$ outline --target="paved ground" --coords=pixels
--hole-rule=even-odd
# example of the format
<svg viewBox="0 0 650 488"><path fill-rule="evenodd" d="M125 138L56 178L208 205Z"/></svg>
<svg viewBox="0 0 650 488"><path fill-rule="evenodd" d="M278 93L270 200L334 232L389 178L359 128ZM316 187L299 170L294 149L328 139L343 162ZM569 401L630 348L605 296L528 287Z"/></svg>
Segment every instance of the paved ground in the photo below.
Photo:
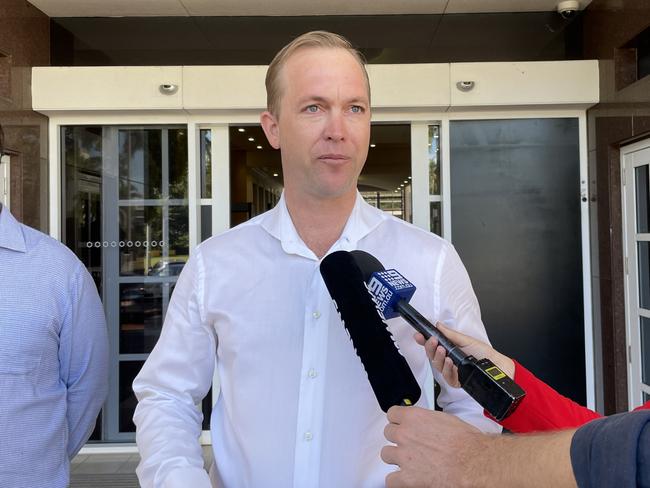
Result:
<svg viewBox="0 0 650 488"><path fill-rule="evenodd" d="M140 460L139 454L81 454L76 456L71 463L71 479L70 488L138 488L139 486L135 472L136 467ZM207 466L211 462L212 454L210 446L204 446L204 458Z"/></svg>

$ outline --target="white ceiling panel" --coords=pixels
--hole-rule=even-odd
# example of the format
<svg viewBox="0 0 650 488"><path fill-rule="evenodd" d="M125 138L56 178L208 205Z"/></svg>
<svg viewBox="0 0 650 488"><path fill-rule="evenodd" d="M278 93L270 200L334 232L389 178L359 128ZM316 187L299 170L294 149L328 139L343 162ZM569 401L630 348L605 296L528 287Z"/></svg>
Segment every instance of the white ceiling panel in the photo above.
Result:
<svg viewBox="0 0 650 488"><path fill-rule="evenodd" d="M29 0L29 2L50 17L116 17L133 16L137 17L158 16L187 16L188 14L180 0Z"/></svg>
<svg viewBox="0 0 650 488"><path fill-rule="evenodd" d="M288 16L311 15L373 15L396 14L426 14L552 11L556 9L557 0L325 0L315 1L293 0L105 0L29 0L32 4L51 17L90 17L187 16ZM584 9L592 0L580 0L580 8Z"/></svg>
<svg viewBox="0 0 650 488"><path fill-rule="evenodd" d="M487 0L449 0L445 13L449 14L456 13L487 13L510 12L538 12L555 11L559 0L497 0L493 1ZM592 0L579 0L580 10L584 9Z"/></svg>
<svg viewBox="0 0 650 488"><path fill-rule="evenodd" d="M443 13L448 0L328 0L315 1L293 0L274 0L270 2L266 0L221 0L217 2L213 0L180 0L185 6L190 14L196 16L225 16L258 15L281 16L318 15L372 15L395 14L439 14Z"/></svg>

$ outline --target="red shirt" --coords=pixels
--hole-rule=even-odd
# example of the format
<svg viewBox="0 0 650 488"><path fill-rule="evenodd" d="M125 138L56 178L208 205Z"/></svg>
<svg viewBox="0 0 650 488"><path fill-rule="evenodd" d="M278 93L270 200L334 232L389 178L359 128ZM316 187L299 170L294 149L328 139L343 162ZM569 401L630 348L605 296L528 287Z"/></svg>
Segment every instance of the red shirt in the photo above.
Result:
<svg viewBox="0 0 650 488"><path fill-rule="evenodd" d="M525 433L539 431L557 430L578 427L594 419L602 417L600 414L578 404L563 396L540 380L529 371L514 360L515 366L515 381L526 391L526 395L514 413L499 423L504 427L514 433ZM637 409L650 409L650 400Z"/></svg>

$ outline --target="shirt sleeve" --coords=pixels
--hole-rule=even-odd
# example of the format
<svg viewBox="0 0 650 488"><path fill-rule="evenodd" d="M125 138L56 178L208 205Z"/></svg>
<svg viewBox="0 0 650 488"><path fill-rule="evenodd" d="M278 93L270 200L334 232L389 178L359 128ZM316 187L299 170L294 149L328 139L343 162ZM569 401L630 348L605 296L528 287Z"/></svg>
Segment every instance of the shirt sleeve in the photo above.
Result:
<svg viewBox="0 0 650 488"><path fill-rule="evenodd" d="M534 376L531 372L515 361L515 382L523 388L526 394L517 409L508 417L500 422L503 427L515 433L526 433L536 431L546 431L578 427L601 416L600 414L578 404L568 398L563 396L546 384Z"/></svg>
<svg viewBox="0 0 650 488"><path fill-rule="evenodd" d="M77 270L71 282L70 301L60 332L59 358L61 380L67 389L66 417L68 430L67 455L72 459L88 439L94 428L97 416L106 398L108 391L108 339L104 311L93 280L83 265L79 262Z"/></svg>
<svg viewBox="0 0 650 488"><path fill-rule="evenodd" d="M486 331L481 319L478 301L475 295L467 272L453 246L447 244L443 249L440 263L436 272L435 282L439 284L439 320L449 327L460 332L478 339L484 342L489 343ZM445 412L455 415L485 432L492 433L501 432L501 427L483 414L483 408L462 389L450 387L439 372L432 367L435 381L439 383L441 392L437 399L438 404L442 407Z"/></svg>
<svg viewBox="0 0 650 488"><path fill-rule="evenodd" d="M580 488L612 486L632 486L645 487L650 486L650 411L636 411L599 419L589 423L577 430L573 437L571 445L571 461L577 483Z"/></svg>
<svg viewBox="0 0 650 488"><path fill-rule="evenodd" d="M189 260L178 279L169 305L159 340L133 383L133 388L139 402L135 410L136 440L141 457L137 472L141 486L148 487L183 488L189 486L194 488L211 487L209 477L203 466L202 450L198 440L201 433L202 414L198 406L209 390L213 377L216 359L216 336L213 329L205 324L202 312L203 273L199 250L196 255Z"/></svg>

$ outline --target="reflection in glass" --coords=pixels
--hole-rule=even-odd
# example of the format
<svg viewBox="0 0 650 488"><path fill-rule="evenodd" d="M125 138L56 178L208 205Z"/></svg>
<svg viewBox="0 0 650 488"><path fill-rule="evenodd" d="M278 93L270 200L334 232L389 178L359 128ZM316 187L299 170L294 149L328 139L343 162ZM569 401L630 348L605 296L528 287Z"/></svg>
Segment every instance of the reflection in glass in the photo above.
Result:
<svg viewBox="0 0 650 488"><path fill-rule="evenodd" d="M650 309L650 243L648 242L642 241L637 243L638 259L638 283L639 303L641 308Z"/></svg>
<svg viewBox="0 0 650 488"><path fill-rule="evenodd" d="M430 231L438 235L438 236L442 236L442 227L441 202L430 202Z"/></svg>
<svg viewBox="0 0 650 488"><path fill-rule="evenodd" d="M169 206L169 238L168 255L186 261L189 255L189 211L187 206Z"/></svg>
<svg viewBox="0 0 650 488"><path fill-rule="evenodd" d="M395 191L360 191L361 195L367 203L388 213L399 218L406 220L404 213L404 189L399 192Z"/></svg>
<svg viewBox="0 0 650 488"><path fill-rule="evenodd" d="M161 152L162 138L162 131L158 129L131 129L119 131L119 193L120 199L156 199L162 197L162 156Z"/></svg>
<svg viewBox="0 0 650 488"><path fill-rule="evenodd" d="M100 294L102 281L102 247L94 243L102 243L101 199L102 195L102 127L75 126L62 128L65 175L65 206L66 224L63 242L72 250L88 269L94 280Z"/></svg>
<svg viewBox="0 0 650 488"><path fill-rule="evenodd" d="M169 179L169 198L184 199L188 197L187 179L188 163L188 155L186 129L168 129Z"/></svg>
<svg viewBox="0 0 650 488"><path fill-rule="evenodd" d="M67 126L61 128L61 140L63 159L62 163L64 170L63 210L65 217L65 229L63 235L63 241L76 255L88 269L101 297L103 292L102 285L103 278L102 260L103 256L102 213L102 148L102 127L92 126ZM102 436L102 414L101 411L89 440L100 440Z"/></svg>
<svg viewBox="0 0 650 488"><path fill-rule="evenodd" d="M121 283L120 288L120 302L119 313L120 329L119 338L121 354L138 353L149 353L153 348L160 334L163 318L163 283Z"/></svg>
<svg viewBox="0 0 650 488"><path fill-rule="evenodd" d="M640 348L641 346L641 356L642 378L642 382L650 386L650 319L642 316L640 324L641 328L640 334L641 340Z"/></svg>
<svg viewBox="0 0 650 488"><path fill-rule="evenodd" d="M637 217L637 233L648 233L648 217L650 205L650 198L648 190L648 183L649 179L648 170L648 165L636 167L635 170L636 205Z"/></svg>
<svg viewBox="0 0 650 488"><path fill-rule="evenodd" d="M139 372L145 361L121 361L119 365L119 397L118 418L119 432L135 432L135 426L132 420L135 408L137 404L137 400L131 386L135 377Z"/></svg>
<svg viewBox="0 0 650 488"><path fill-rule="evenodd" d="M119 210L119 251L120 275L124 276L135 275L145 275L147 270L163 255L164 249L170 244L163 239L163 207L157 206L122 206Z"/></svg>
<svg viewBox="0 0 650 488"><path fill-rule="evenodd" d="M429 128L428 140L429 178L429 195L440 195L440 168L439 164L440 158L440 147L439 143L440 137L440 127L437 125L430 125Z"/></svg>
<svg viewBox="0 0 650 488"><path fill-rule="evenodd" d="M212 236L212 209L210 205L201 205L201 242Z"/></svg>
<svg viewBox="0 0 650 488"><path fill-rule="evenodd" d="M211 171L212 167L211 160L211 129L202 129L200 132L200 164L201 186L201 198L211 198L212 194L211 191Z"/></svg>
<svg viewBox="0 0 650 488"><path fill-rule="evenodd" d="M644 392L643 395L643 401L644 403L650 401L650 394Z"/></svg>

